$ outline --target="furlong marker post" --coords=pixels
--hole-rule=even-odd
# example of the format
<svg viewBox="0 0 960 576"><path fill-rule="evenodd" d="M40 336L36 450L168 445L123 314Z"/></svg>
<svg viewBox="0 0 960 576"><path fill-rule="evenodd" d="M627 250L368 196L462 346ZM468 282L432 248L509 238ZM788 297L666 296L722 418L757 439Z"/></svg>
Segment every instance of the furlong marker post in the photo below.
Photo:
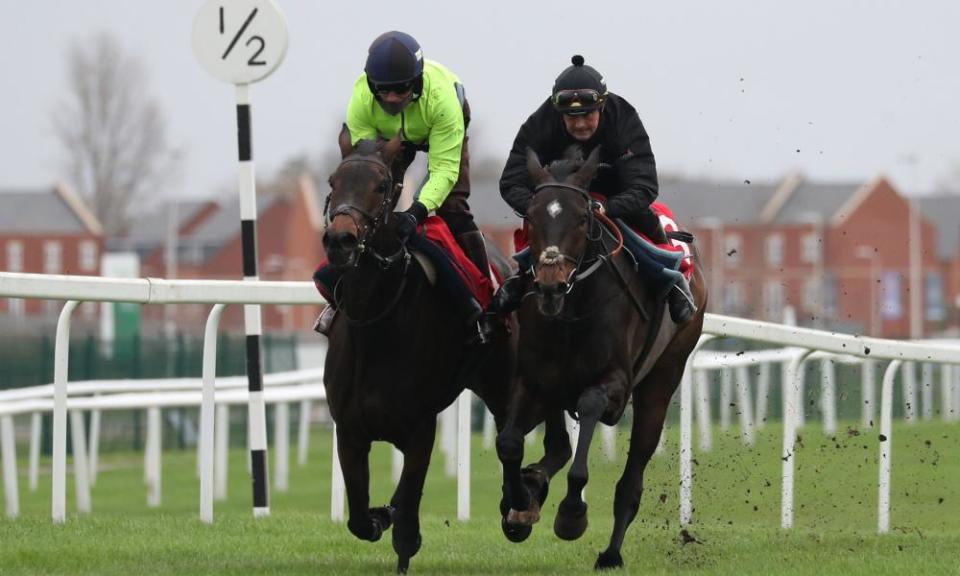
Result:
<svg viewBox="0 0 960 576"><path fill-rule="evenodd" d="M284 17L273 0L208 0L201 8L194 22L193 45L196 55L206 69L219 79L235 85L238 147L243 280L258 282L256 235L256 196L253 158L249 85L266 77L277 68L285 55L287 44L287 29ZM248 413L248 428L253 489L254 516L269 515L269 500L266 443L266 420L263 393L260 337L262 332L260 305L245 305L246 361L249 394Z"/></svg>

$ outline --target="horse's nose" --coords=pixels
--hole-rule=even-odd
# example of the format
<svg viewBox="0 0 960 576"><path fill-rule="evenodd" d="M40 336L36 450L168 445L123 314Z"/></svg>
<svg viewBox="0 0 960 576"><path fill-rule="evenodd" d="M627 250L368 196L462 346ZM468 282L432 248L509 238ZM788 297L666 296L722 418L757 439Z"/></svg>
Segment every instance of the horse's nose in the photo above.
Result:
<svg viewBox="0 0 960 576"><path fill-rule="evenodd" d="M538 308L541 314L545 316L556 316L562 311L564 300L568 287L565 282L547 283L538 283L535 284L535 289L537 296Z"/></svg>
<svg viewBox="0 0 960 576"><path fill-rule="evenodd" d="M354 264L359 244L357 236L351 232L345 231L335 231L327 230L323 237L323 244L328 257L331 264L336 267L341 266L346 266Z"/></svg>

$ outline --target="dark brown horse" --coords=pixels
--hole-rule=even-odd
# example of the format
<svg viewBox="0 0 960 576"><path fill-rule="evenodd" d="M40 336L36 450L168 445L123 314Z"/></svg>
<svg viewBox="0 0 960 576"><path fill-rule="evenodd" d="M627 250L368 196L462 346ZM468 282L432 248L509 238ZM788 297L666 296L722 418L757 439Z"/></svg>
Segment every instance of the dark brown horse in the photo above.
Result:
<svg viewBox="0 0 960 576"><path fill-rule="evenodd" d="M544 169L533 152L528 152L528 169L537 189L527 215L536 297L526 299L519 312L520 335L519 372L522 379L512 395L507 421L497 438L497 450L504 469L505 494L510 502L504 526L530 526L539 520L540 500L521 470L523 435L554 409L566 410L579 419L580 427L576 452L568 474L568 491L558 510L553 530L561 539L577 540L587 528L587 506L580 496L588 480L587 457L596 423L616 424L632 399L633 421L626 467L615 489L614 526L608 548L597 557L596 569L622 567L621 547L627 529L637 513L643 488L643 473L658 443L670 399L679 383L687 360L701 333L707 295L699 265L692 279L692 289L698 313L684 326L674 326L662 303L634 270L629 254L618 249L616 237L594 211L586 190L598 167L597 149L585 161L565 160Z"/></svg>
<svg viewBox="0 0 960 576"><path fill-rule="evenodd" d="M345 129L339 137L343 160L330 179L331 189L326 211L329 221L323 239L330 263L341 274L334 295L339 311L330 333L324 378L330 412L337 426L339 456L347 490L350 531L360 539L375 541L393 524L393 546L398 556L398 572L405 572L420 546L419 507L436 432L436 416L466 388L473 390L491 410L501 428L511 383L515 376L516 337L502 331L484 345L466 345L466 323L432 283L425 264L396 236L396 218L392 218L400 188L394 185L391 166L402 146L398 137L386 142L361 141L354 148ZM369 453L372 441L388 441L405 454L401 477L389 506L369 507ZM570 455L569 442L558 411L547 430L545 466L554 471L562 467ZM506 259L493 258L502 266Z"/></svg>

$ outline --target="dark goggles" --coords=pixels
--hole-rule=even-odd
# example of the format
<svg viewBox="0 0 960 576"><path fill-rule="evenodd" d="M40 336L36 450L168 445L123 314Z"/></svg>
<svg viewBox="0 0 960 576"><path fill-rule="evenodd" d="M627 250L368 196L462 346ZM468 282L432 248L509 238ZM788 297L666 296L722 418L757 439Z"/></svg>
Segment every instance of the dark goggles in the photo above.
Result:
<svg viewBox="0 0 960 576"><path fill-rule="evenodd" d="M574 115L585 114L599 108L606 97L595 90L589 89L577 89L575 90L562 90L553 95L553 104L555 109L560 112L565 114Z"/></svg>
<svg viewBox="0 0 960 576"><path fill-rule="evenodd" d="M414 81L409 81L397 83L377 83L371 82L371 85L375 93L382 96L391 93L399 95L404 95L412 91L414 85Z"/></svg>

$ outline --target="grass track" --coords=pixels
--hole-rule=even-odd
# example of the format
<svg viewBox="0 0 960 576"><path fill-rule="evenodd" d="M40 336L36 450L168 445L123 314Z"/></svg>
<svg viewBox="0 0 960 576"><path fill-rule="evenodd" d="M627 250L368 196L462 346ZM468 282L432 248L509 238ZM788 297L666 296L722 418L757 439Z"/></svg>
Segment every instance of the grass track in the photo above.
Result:
<svg viewBox="0 0 960 576"><path fill-rule="evenodd" d="M835 439L824 437L812 424L802 431L797 463L795 529L784 532L779 527L781 436L776 424L759 433L757 447L744 449L733 434L716 434L714 451L696 455L694 488L695 522L690 530L700 542L682 546L677 525L678 481L675 429L668 438L668 449L648 466L644 502L623 546L627 574L960 574L960 427L931 423L896 427L893 447L892 534L876 536L877 432L859 433L846 423ZM321 432L313 436L308 466L291 466L290 492L273 494L271 517L254 521L250 511L250 487L243 450L231 452L229 500L217 503L215 525L206 527L197 520L198 494L194 451L166 451L163 461L163 507L157 511L146 508L141 454L115 453L102 456L104 469L93 492L94 514L83 518L72 512L72 484L68 498L68 522L61 527L50 524L50 477L42 475L38 493L29 493L21 475L21 518L0 520L0 575L17 574L391 574L396 564L388 536L375 545L355 540L343 525L329 522L329 435ZM499 467L493 452L483 450L475 437L472 521L456 522L455 480L444 477L442 456L436 453L425 491L422 519L423 548L411 563L412 574L587 574L610 534L613 487L621 469L626 437L619 436L619 461L609 464L596 448L587 493L591 524L585 536L575 543L561 542L552 533L552 520L566 484L562 477L554 482L543 520L526 544L510 544L501 536L496 508L500 490ZM387 502L391 492L388 448L377 444L372 456L373 504ZM528 450L528 460L540 453L537 446Z"/></svg>

